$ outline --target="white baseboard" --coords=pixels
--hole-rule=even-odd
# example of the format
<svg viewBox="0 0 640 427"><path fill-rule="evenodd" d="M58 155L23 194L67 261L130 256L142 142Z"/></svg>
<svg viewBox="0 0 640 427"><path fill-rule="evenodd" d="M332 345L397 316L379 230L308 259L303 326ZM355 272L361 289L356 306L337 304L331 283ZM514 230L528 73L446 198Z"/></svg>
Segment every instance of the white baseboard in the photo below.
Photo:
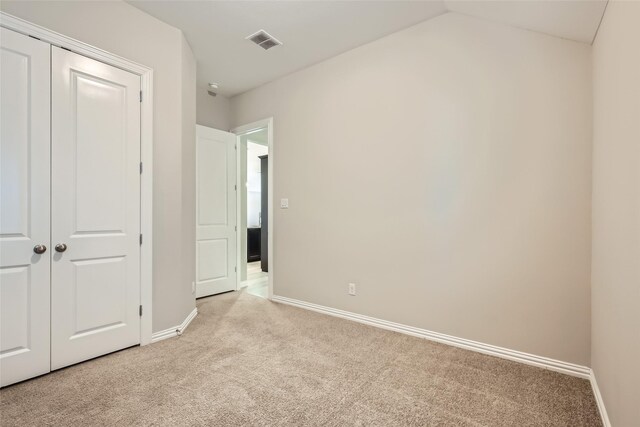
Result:
<svg viewBox="0 0 640 427"><path fill-rule="evenodd" d="M597 405L604 427L611 427L611 425L604 403L603 399L596 381L595 373L591 369L590 377L590 381L595 398Z"/></svg>
<svg viewBox="0 0 640 427"><path fill-rule="evenodd" d="M474 341L401 324L341 310L293 299L274 295L272 301L322 313L397 332L422 338L498 357L574 376L587 379L591 379L591 368L544 357Z"/></svg>
<svg viewBox="0 0 640 427"><path fill-rule="evenodd" d="M185 319L180 325L157 332L153 333L151 342L153 343L182 334L187 327L196 316L198 312L197 313L197 306Z"/></svg>

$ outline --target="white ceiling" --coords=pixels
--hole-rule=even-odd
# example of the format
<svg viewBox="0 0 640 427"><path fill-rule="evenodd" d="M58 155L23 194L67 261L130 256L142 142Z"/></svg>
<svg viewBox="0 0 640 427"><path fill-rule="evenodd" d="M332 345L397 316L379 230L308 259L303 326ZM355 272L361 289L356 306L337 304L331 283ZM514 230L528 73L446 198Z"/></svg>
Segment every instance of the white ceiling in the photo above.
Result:
<svg viewBox="0 0 640 427"><path fill-rule="evenodd" d="M219 93L228 97L241 93L285 75L402 29L450 11L454 11L586 43L591 43L606 4L606 0L563 0L457 1L453 0L407 1L190 1L183 0L152 1L126 0L130 4L183 31L193 50L198 63L198 90L205 90L208 82L220 83ZM285 44L265 51L244 38L261 29L265 30Z"/></svg>
<svg viewBox="0 0 640 427"><path fill-rule="evenodd" d="M414 2L394 1L390 2L350 1L259 1L253 2L233 1L132 1L128 3L183 31L198 61L198 89L204 90L207 81L219 82L220 86L219 93L229 97L238 94L285 75L430 18L446 12L443 2ZM264 29L285 44L266 51L244 39L260 29Z"/></svg>
<svg viewBox="0 0 640 427"><path fill-rule="evenodd" d="M603 15L607 0L512 0L508 1L466 0L446 0L445 4L448 10L478 17L550 35L580 42L591 44Z"/></svg>

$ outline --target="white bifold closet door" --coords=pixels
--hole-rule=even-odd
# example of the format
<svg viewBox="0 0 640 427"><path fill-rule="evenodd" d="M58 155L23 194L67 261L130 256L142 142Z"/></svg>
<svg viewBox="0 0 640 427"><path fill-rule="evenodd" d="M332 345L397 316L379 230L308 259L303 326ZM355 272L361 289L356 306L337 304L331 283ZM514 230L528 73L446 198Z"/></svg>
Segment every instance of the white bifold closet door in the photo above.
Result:
<svg viewBox="0 0 640 427"><path fill-rule="evenodd" d="M50 47L47 43L1 28L0 85L0 333L0 385L3 386L48 372L50 368L50 221Z"/></svg>
<svg viewBox="0 0 640 427"><path fill-rule="evenodd" d="M196 132L196 297L202 297L236 289L236 264L237 260L236 247L236 148L236 135L219 130L197 125Z"/></svg>
<svg viewBox="0 0 640 427"><path fill-rule="evenodd" d="M1 130L0 147L0 384L4 386L78 362L140 343L140 100L140 80L139 76L2 28L0 67Z"/></svg>
<svg viewBox="0 0 640 427"><path fill-rule="evenodd" d="M51 370L140 343L140 245L140 77L133 74L54 46L51 51L51 140L51 242L52 246L51 281Z"/></svg>

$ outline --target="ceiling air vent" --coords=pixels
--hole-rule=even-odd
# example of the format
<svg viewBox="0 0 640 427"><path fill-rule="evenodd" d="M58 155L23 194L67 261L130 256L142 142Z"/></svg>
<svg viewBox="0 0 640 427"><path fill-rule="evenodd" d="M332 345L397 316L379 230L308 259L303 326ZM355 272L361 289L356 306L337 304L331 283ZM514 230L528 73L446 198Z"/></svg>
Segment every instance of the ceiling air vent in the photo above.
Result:
<svg viewBox="0 0 640 427"><path fill-rule="evenodd" d="M263 30L257 32L245 38L251 41L266 50L267 50L275 46L282 45L282 42L281 42Z"/></svg>

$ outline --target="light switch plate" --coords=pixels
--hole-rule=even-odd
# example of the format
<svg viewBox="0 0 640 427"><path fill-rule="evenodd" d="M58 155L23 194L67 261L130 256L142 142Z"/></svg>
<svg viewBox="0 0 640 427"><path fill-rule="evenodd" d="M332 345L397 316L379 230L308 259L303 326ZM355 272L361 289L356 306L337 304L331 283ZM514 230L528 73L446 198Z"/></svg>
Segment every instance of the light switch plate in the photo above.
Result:
<svg viewBox="0 0 640 427"><path fill-rule="evenodd" d="M288 209L289 205L288 199L284 198L280 200L280 208L283 209Z"/></svg>

